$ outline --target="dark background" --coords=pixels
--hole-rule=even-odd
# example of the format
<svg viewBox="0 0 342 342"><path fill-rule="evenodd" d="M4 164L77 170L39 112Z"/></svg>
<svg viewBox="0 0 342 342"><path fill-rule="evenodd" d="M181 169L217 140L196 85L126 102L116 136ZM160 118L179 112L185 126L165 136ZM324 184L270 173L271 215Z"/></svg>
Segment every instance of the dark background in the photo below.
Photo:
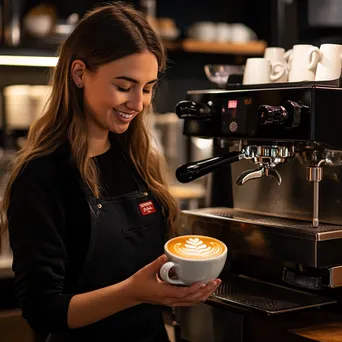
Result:
<svg viewBox="0 0 342 342"><path fill-rule="evenodd" d="M337 23L332 21L333 14L342 17L342 1L338 0L156 0L157 17L168 17L173 19L184 37L187 29L191 24L197 21L207 21L237 23L243 23L255 31L259 39L266 41L269 46L279 46L289 49L295 44L302 43L311 43L317 46L324 42L337 43L342 43L342 19ZM191 53L170 50L168 54L169 60L167 72L159 85L155 100L157 112L162 113L173 111L174 106L179 100L183 99L188 89L205 89L216 87L206 79L203 68L205 64L243 64L248 56L240 56L225 54ZM59 18L65 18L72 13L78 13L81 17L86 11L103 1L87 0L72 0L68 1L54 0L11 0L12 4L17 4L23 16L31 8L43 3L55 4ZM315 18L320 13L324 13L324 24L316 25ZM131 0L130 2L138 9L140 0Z"/></svg>

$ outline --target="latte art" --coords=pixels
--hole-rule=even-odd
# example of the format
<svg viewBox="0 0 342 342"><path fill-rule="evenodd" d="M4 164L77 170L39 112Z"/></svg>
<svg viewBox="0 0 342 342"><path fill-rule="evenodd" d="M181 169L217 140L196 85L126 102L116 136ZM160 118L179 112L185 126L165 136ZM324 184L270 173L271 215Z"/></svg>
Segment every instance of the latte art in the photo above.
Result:
<svg viewBox="0 0 342 342"><path fill-rule="evenodd" d="M194 236L192 237L186 236L188 237L179 237L174 240L167 246L171 253L184 258L199 259L205 259L217 257L223 253L225 249L224 245L219 241L215 239L208 237L198 237Z"/></svg>

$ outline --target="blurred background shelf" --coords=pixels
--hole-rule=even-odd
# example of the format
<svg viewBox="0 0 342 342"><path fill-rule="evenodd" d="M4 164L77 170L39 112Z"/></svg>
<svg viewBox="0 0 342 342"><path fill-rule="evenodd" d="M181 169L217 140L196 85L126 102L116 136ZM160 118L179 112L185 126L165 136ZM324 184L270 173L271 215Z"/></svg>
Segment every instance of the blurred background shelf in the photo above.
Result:
<svg viewBox="0 0 342 342"><path fill-rule="evenodd" d="M203 42L189 39L185 39L182 43L183 50L189 52L218 53L224 54L247 55L263 55L265 49L267 45L265 41L251 41L247 43L227 43L207 42Z"/></svg>
<svg viewBox="0 0 342 342"><path fill-rule="evenodd" d="M40 48L35 48L29 47L31 48L23 47L12 47L2 46L4 47L0 47L0 55L4 55L23 56L42 56L53 57L57 55L57 47L53 48L45 48L39 47Z"/></svg>
<svg viewBox="0 0 342 342"><path fill-rule="evenodd" d="M263 55L264 51L267 46L266 42L262 40L252 41L245 43L228 43L206 42L189 39L175 41L163 40L164 45L168 50L173 51L193 52L200 53L220 54L243 55ZM0 55L27 56L43 56L52 57L57 55L57 46L51 46L42 48L12 47L0 47Z"/></svg>
<svg viewBox="0 0 342 342"><path fill-rule="evenodd" d="M219 54L246 55L252 55L256 56L259 55L263 55L264 51L267 46L266 42L262 40L252 41L245 43L225 43L209 42L199 41L191 39L185 39L180 41L164 41L165 47L170 50L180 50L186 52L206 53Z"/></svg>

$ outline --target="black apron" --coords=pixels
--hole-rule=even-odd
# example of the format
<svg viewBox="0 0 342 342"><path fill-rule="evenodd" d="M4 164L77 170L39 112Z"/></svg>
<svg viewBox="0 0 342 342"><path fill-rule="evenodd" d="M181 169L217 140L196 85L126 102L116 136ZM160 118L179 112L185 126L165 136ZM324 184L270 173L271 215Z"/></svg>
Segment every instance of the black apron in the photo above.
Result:
<svg viewBox="0 0 342 342"><path fill-rule="evenodd" d="M94 198L90 191L86 191L92 212L91 237L86 259L75 289L73 293L85 293L117 283L131 276L137 271L163 254L163 247L167 233L167 225L163 215L161 206L141 178L133 175L140 190L114 197L103 197L99 199ZM162 317L162 308L156 305L146 304L141 304L124 310L98 322L79 329L71 329L63 333L49 335L47 342L76 342L80 341L113 342L119 341L146 342L160 342L169 341L167 336Z"/></svg>

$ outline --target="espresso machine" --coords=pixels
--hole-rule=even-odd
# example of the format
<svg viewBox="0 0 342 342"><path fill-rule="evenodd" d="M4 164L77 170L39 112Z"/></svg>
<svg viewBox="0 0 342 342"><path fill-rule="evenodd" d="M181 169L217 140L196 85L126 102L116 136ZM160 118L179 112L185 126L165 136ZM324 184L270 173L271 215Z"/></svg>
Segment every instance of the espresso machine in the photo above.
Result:
<svg viewBox="0 0 342 342"><path fill-rule="evenodd" d="M222 284L207 302L191 308L176 309L176 320L180 327L180 340L197 342L274 341L314 341L289 331L291 324L297 325L310 315L310 323L333 314L335 319L342 318L339 311L342 285L342 89L337 82L311 82L241 86L222 89L188 91L185 99L176 105L176 113L184 122L184 132L186 136L213 139L213 157L180 166L175 172L179 182L186 183L209 174L207 207L193 210L182 210L176 230L179 235L191 234L208 235L222 240L228 246L228 258L221 276Z"/></svg>

